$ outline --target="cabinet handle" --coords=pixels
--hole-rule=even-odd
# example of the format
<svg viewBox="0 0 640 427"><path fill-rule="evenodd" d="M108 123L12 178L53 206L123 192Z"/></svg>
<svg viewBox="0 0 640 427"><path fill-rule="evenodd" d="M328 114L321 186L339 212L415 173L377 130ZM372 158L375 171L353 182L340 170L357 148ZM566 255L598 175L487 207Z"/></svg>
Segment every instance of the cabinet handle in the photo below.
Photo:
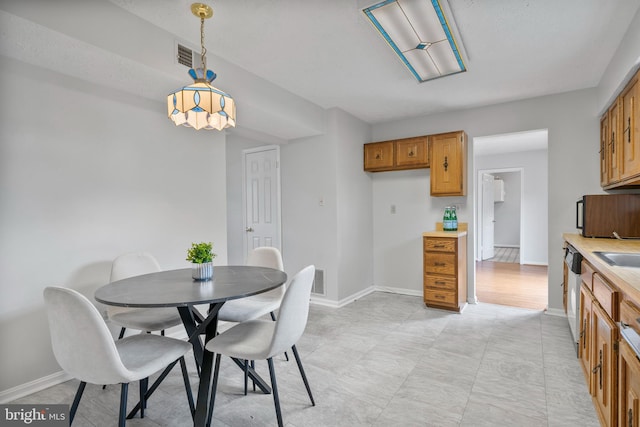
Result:
<svg viewBox="0 0 640 427"><path fill-rule="evenodd" d="M378 160L382 159L381 158L381 155L380 154L376 154L376 155L375 159Z"/></svg>
<svg viewBox="0 0 640 427"><path fill-rule="evenodd" d="M408 157L414 157L415 155L413 151L411 151L408 153Z"/></svg>
<svg viewBox="0 0 640 427"><path fill-rule="evenodd" d="M447 264L443 263L435 262L434 265L436 266L443 267Z"/></svg>
<svg viewBox="0 0 640 427"><path fill-rule="evenodd" d="M580 336L583 341L583 349L586 349L586 323L587 323L586 319L584 319L583 324L583 328L580 334Z"/></svg>
<svg viewBox="0 0 640 427"><path fill-rule="evenodd" d="M602 372L603 352L601 348L599 351L599 364L594 367L592 371L594 375L597 371L599 374L599 388L602 389Z"/></svg>
<svg viewBox="0 0 640 427"><path fill-rule="evenodd" d="M446 246L442 245L433 245L434 248L443 248Z"/></svg>
<svg viewBox="0 0 640 427"><path fill-rule="evenodd" d="M628 425L629 427L633 427L633 413L632 408L629 408L628 413Z"/></svg>
<svg viewBox="0 0 640 427"><path fill-rule="evenodd" d="M445 299L445 296L441 295L435 295L436 298L441 299Z"/></svg>
<svg viewBox="0 0 640 427"><path fill-rule="evenodd" d="M448 165L448 158L449 157L445 156L443 165L444 167L445 172L447 171Z"/></svg>
<svg viewBox="0 0 640 427"><path fill-rule="evenodd" d="M611 153L614 154L615 154L615 131L612 132L611 149Z"/></svg>
<svg viewBox="0 0 640 427"><path fill-rule="evenodd" d="M630 124L631 118L629 115L628 120L628 124L627 128L623 131L623 135L624 133L628 133L628 143L632 142L631 141L631 128Z"/></svg>
<svg viewBox="0 0 640 427"><path fill-rule="evenodd" d="M446 284L446 282L440 281L435 281L435 284L444 285Z"/></svg>

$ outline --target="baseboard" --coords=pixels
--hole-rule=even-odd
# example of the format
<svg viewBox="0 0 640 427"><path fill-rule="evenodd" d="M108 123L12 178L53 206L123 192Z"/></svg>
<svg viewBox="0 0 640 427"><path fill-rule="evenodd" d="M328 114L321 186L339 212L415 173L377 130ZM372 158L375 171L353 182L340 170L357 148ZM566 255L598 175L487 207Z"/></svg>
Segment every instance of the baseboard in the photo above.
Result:
<svg viewBox="0 0 640 427"><path fill-rule="evenodd" d="M317 296L312 295L309 301L313 304L334 308L340 308L345 306L355 301L356 300L376 291L378 289L372 286L367 288L348 297L338 301L325 299Z"/></svg>
<svg viewBox="0 0 640 427"><path fill-rule="evenodd" d="M566 314L563 309L551 309L547 308L545 312L548 316L549 315L561 317L566 317Z"/></svg>
<svg viewBox="0 0 640 427"><path fill-rule="evenodd" d="M49 375L35 380L0 392L0 404L4 404L43 390L70 380L72 377L63 371L59 371Z"/></svg>
<svg viewBox="0 0 640 427"><path fill-rule="evenodd" d="M521 261L520 264L523 265L543 266L547 266L548 268L548 263L542 262L535 262L525 261Z"/></svg>
<svg viewBox="0 0 640 427"><path fill-rule="evenodd" d="M422 296L424 291L420 290L415 290L402 288L388 287L380 286L376 286L374 291L377 291L398 294L402 295L417 296Z"/></svg>
<svg viewBox="0 0 640 427"><path fill-rule="evenodd" d="M514 245L504 244L500 244L494 243L494 248L498 247L511 248L520 248L520 245Z"/></svg>

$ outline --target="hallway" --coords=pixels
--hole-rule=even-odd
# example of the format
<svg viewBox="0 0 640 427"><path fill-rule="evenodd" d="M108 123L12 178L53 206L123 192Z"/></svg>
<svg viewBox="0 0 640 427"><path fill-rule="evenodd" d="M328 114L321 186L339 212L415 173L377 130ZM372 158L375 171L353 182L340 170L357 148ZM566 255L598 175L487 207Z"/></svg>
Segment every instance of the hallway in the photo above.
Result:
<svg viewBox="0 0 640 427"><path fill-rule="evenodd" d="M479 302L540 310L547 309L548 289L547 266L524 265L513 263L483 261L476 263L476 294Z"/></svg>

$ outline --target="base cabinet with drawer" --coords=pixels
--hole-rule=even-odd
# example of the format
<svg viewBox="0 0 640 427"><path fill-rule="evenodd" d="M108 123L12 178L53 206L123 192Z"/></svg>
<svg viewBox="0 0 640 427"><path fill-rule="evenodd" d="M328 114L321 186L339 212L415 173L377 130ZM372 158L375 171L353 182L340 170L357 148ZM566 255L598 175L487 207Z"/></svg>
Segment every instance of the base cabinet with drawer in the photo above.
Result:
<svg viewBox="0 0 640 427"><path fill-rule="evenodd" d="M467 303L467 285L466 232L451 232L437 231L423 234L423 256L424 276L423 289L424 303L429 307L450 310L460 312Z"/></svg>
<svg viewBox="0 0 640 427"><path fill-rule="evenodd" d="M618 380L619 394L618 421L618 425L622 427L636 427L640 426L640 360L629 344L623 339L620 340L618 365L619 369ZM621 327L631 327L636 333L640 333L640 326L636 319L640 318L640 309L629 301L623 301L620 305L620 322L624 325Z"/></svg>
<svg viewBox="0 0 640 427"><path fill-rule="evenodd" d="M618 338L619 332L616 323L619 318L619 292L587 263L583 260L582 267L580 338L578 345L578 354L588 388L593 400L595 408L602 425L611 427L617 425L618 419Z"/></svg>

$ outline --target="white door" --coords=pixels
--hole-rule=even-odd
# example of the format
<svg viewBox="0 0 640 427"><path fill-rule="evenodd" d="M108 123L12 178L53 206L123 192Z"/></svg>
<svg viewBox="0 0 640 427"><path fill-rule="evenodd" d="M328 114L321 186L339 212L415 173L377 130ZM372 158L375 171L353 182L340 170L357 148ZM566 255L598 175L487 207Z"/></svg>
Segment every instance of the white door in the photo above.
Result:
<svg viewBox="0 0 640 427"><path fill-rule="evenodd" d="M494 211L494 179L493 175L487 174L482 174L482 225L481 260L489 259L494 257L494 228L495 224Z"/></svg>
<svg viewBox="0 0 640 427"><path fill-rule="evenodd" d="M279 161L279 146L266 146L253 149L243 150L244 185L245 227L244 249L245 257L252 249L263 246L275 247L281 250L280 182Z"/></svg>

